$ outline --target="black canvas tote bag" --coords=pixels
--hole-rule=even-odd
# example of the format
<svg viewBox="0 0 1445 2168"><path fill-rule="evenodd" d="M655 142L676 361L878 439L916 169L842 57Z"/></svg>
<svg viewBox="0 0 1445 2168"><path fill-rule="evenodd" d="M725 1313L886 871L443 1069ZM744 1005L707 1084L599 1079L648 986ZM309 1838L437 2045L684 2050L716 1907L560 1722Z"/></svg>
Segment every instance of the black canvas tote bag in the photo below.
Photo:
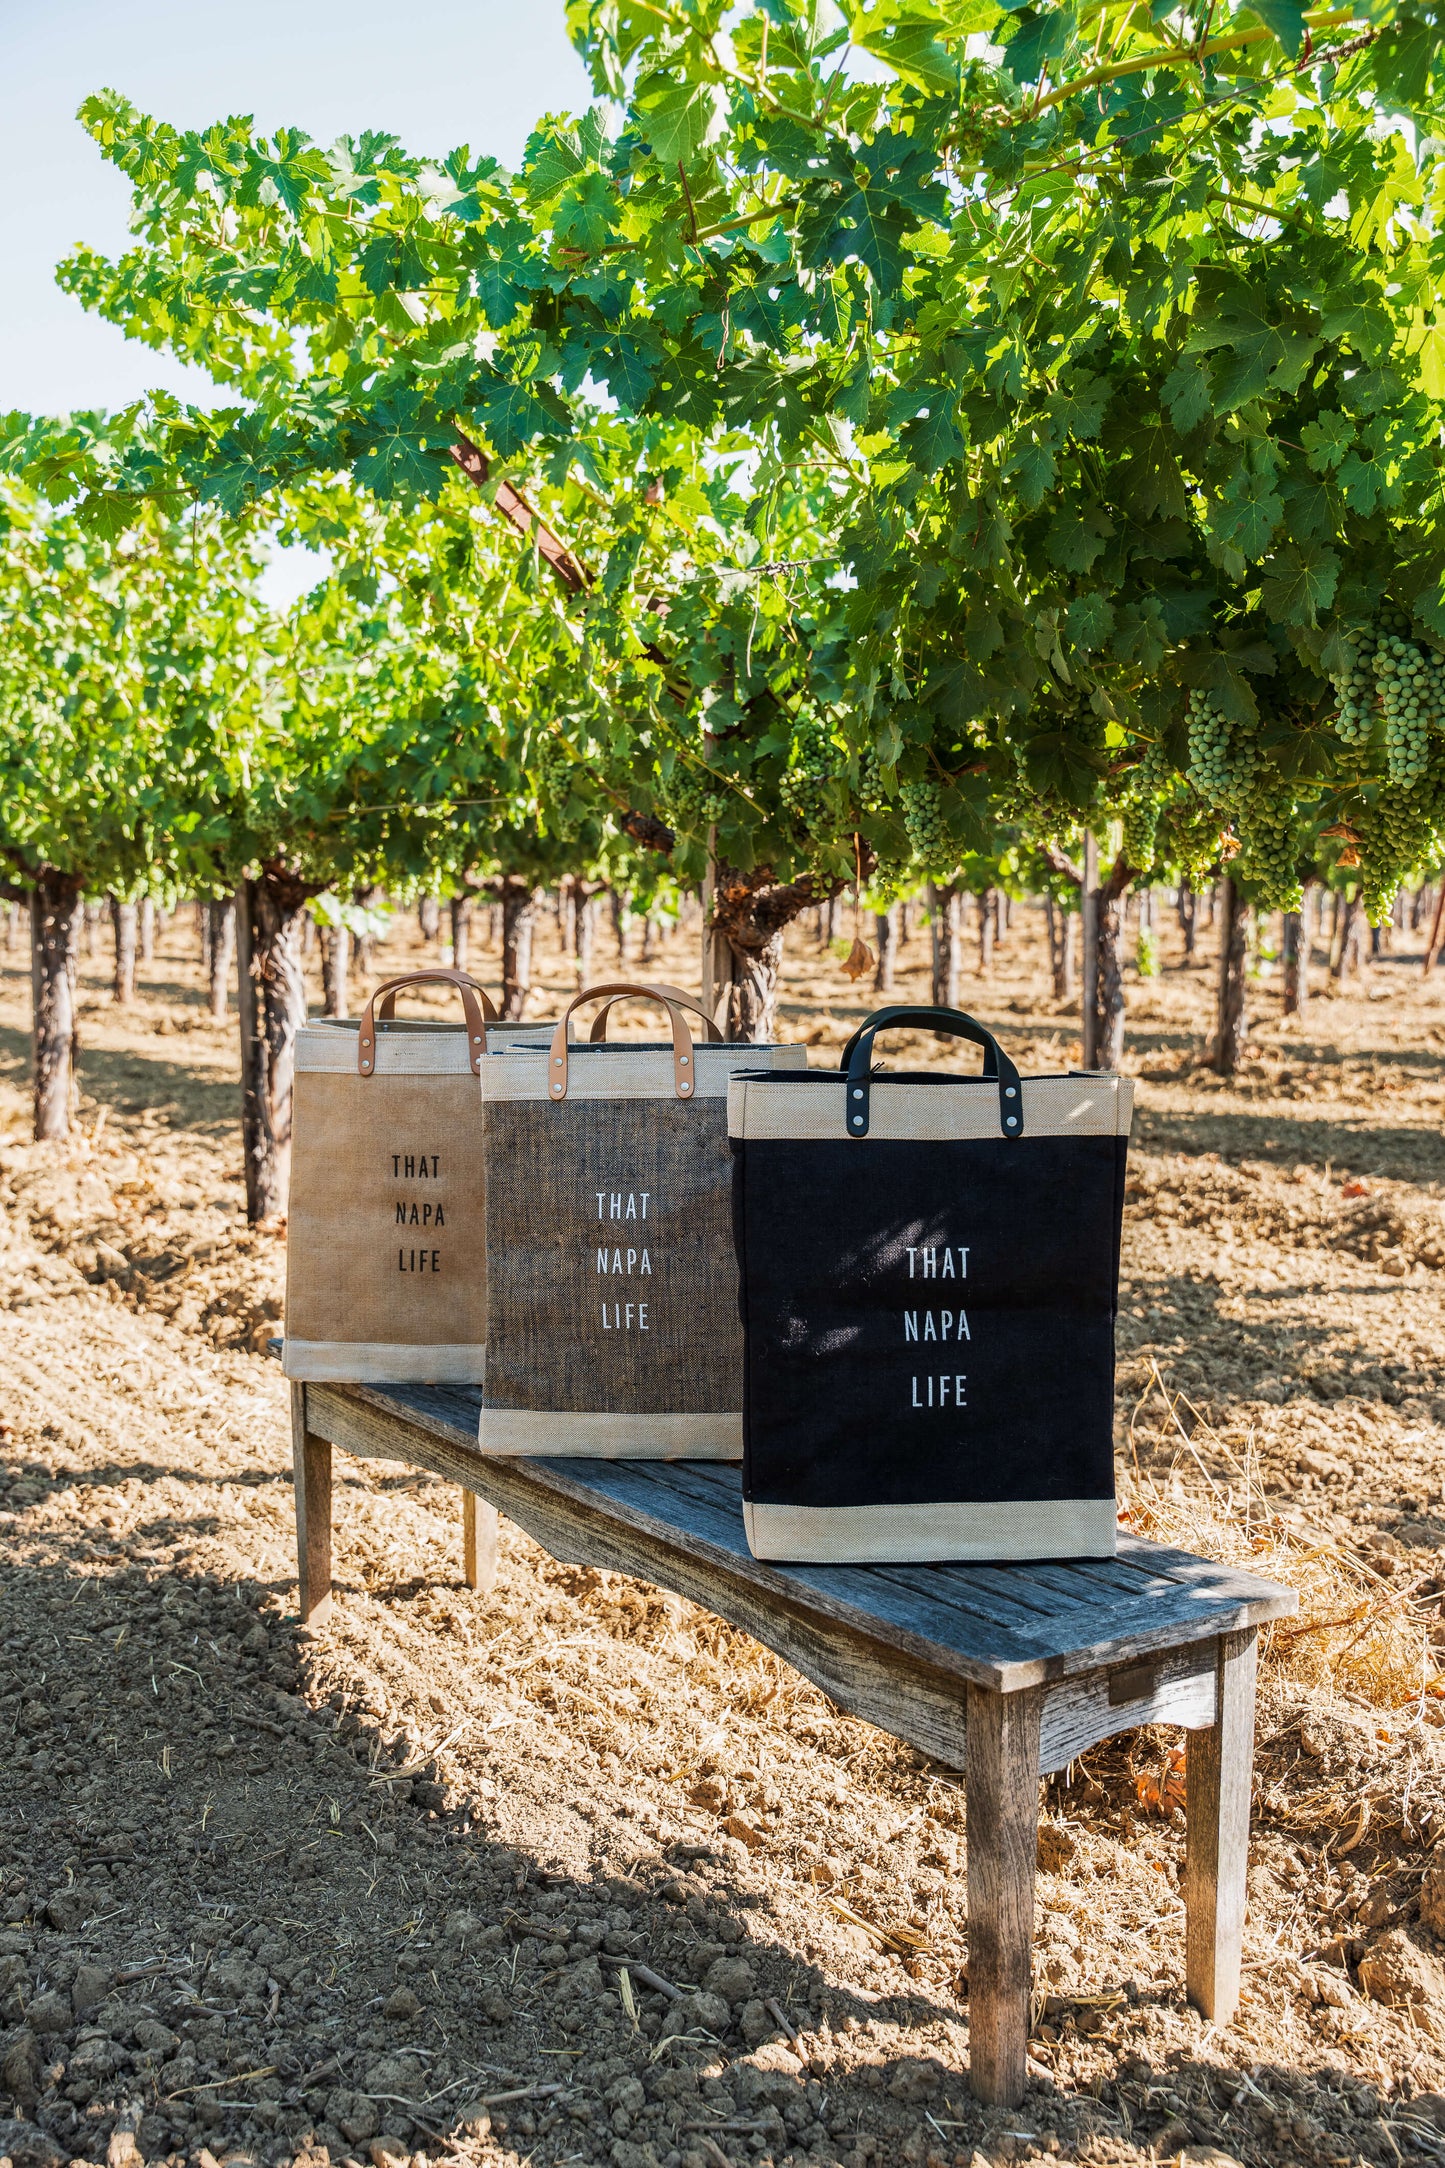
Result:
<svg viewBox="0 0 1445 2168"><path fill-rule="evenodd" d="M311 1020L296 1035L283 1368L292 1379L316 1381L476 1383L482 1378L486 1313L484 1175L476 1080L487 1045L550 1042L553 1024L501 1024L485 990L463 972L435 969L404 975L377 990L359 1020ZM456 989L462 1021L396 1018L397 993L429 983Z"/></svg>
<svg viewBox="0 0 1445 2168"><path fill-rule="evenodd" d="M736 1076L728 1098L745 1356L744 1514L754 1556L800 1562L906 1562L1111 1556L1115 1546L1113 1443L1114 1328L1120 1232L1132 1083L1094 1072L1023 1078L989 1033L969 1016L947 1009L892 1007L871 1015L849 1043L838 1071ZM878 1074L872 1066L876 1035L898 1025L952 1034L984 1048L982 1075Z"/></svg>
<svg viewBox="0 0 1445 2168"><path fill-rule="evenodd" d="M807 1064L805 1048L724 1043L706 1012L678 990L617 984L589 989L570 1004L546 1053L518 1050L488 1054L480 1070L486 1167L487 1351L479 1437L481 1450L504 1455L738 1459L742 1449L742 1343L731 1232L727 1092L734 1071ZM654 1001L667 1012L669 1043L605 1042L607 1013L622 997ZM570 1039L571 1013L593 999L607 1002L586 1045ZM685 1012L699 1016L707 1040L693 1040Z"/></svg>

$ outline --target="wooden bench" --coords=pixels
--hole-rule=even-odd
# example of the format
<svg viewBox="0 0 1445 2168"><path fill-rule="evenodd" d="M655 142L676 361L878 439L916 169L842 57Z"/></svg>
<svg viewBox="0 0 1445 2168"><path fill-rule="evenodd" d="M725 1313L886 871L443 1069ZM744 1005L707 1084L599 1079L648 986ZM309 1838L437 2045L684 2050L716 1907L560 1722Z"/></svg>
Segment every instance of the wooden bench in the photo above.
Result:
<svg viewBox="0 0 1445 2168"><path fill-rule="evenodd" d="M1292 1590L1123 1532L1116 1560L995 1566L784 1567L754 1561L744 1541L738 1468L714 1463L487 1459L475 1450L478 1391L463 1387L296 1385L292 1393L302 1620L323 1615L331 1592L331 1449L427 1468L462 1486L465 1574L472 1587L489 1591L495 1578L499 1510L561 1561L619 1570L680 1593L752 1635L815 1682L841 1706L966 1775L971 2086L985 2102L1015 2106L1025 2091L1040 1778L1109 1736L1141 1724L1175 1724L1192 1730L1186 1762L1186 1969L1188 1996L1209 2019L1227 2024L1238 2002L1246 1882L1258 1624L1296 1610Z"/></svg>

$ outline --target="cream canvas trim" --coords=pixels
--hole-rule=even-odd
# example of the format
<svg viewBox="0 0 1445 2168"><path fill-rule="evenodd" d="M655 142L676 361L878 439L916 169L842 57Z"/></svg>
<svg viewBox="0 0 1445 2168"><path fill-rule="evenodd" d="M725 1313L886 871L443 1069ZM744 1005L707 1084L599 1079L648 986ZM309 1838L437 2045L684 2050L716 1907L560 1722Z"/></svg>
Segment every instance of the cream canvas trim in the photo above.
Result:
<svg viewBox="0 0 1445 2168"><path fill-rule="evenodd" d="M430 1025L405 1019L396 1030L386 1023L378 1027L375 1074L471 1076L466 1027ZM357 1074L357 1024L343 1020L310 1022L298 1030L295 1042L296 1070ZM489 1048L511 1042L531 1048L546 1048L555 1025L541 1023L534 1025L492 1025L487 1030Z"/></svg>
<svg viewBox="0 0 1445 2168"><path fill-rule="evenodd" d="M282 1369L286 1377L309 1382L480 1384L484 1378L485 1345L433 1345L357 1342L301 1341L287 1335L283 1342Z"/></svg>
<svg viewBox="0 0 1445 2168"><path fill-rule="evenodd" d="M609 1101L644 1099L674 1099L678 1096L671 1044L604 1049L575 1044L569 1051L567 1100ZM806 1069L807 1049L801 1046L712 1045L693 1042L697 1099L726 1099L733 1073L740 1069ZM482 1097L488 1101L547 1101L549 1064L530 1051L489 1054L481 1069Z"/></svg>
<svg viewBox="0 0 1445 2168"><path fill-rule="evenodd" d="M1113 1557L1116 1547L1116 1508L1113 1499L1067 1501L894 1504L822 1508L744 1501L744 1522L750 1549L755 1558L800 1563L896 1563L1009 1561Z"/></svg>
<svg viewBox="0 0 1445 2168"><path fill-rule="evenodd" d="M743 1452L742 1412L713 1414L604 1414L482 1408L479 1423L479 1449L484 1453L523 1457L583 1457L613 1459L686 1459L738 1461Z"/></svg>
<svg viewBox="0 0 1445 2168"><path fill-rule="evenodd" d="M977 1078L934 1084L878 1076L871 1085L868 1141L940 1142L1000 1137L998 1086ZM804 1086L738 1078L729 1089L729 1134L747 1140L846 1140L845 1083L819 1079ZM1024 1144L1031 1138L1089 1135L1128 1135L1132 1121L1133 1080L1114 1076L1023 1078Z"/></svg>

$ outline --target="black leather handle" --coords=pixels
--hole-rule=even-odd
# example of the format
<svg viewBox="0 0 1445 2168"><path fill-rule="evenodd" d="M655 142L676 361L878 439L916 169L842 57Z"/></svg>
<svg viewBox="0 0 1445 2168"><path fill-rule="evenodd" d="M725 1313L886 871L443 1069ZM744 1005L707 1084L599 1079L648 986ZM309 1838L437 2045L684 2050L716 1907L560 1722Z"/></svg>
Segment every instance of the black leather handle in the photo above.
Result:
<svg viewBox="0 0 1445 2168"><path fill-rule="evenodd" d="M869 1133L871 1090L871 1059L874 1040L880 1031L906 1026L958 1037L981 1046L985 1056L983 1080L998 1083L1000 1134L1007 1139L1019 1139L1024 1133L1023 1102L1018 1070L990 1033L971 1016L948 1008L900 1006L883 1009L868 1017L846 1045L841 1063L846 1081L846 1123L848 1136L860 1139Z"/></svg>
<svg viewBox="0 0 1445 2168"><path fill-rule="evenodd" d="M839 1066L845 1070L850 1067L854 1050L865 1032L875 1032L908 1023L969 1038L983 1046L985 1058L981 1074L986 1079L997 1079L1000 1048L996 1040L964 1012L937 1007L892 1006L873 1013L858 1027L842 1049ZM935 1023L938 1018L952 1019L959 1017L972 1029L958 1032L951 1023Z"/></svg>

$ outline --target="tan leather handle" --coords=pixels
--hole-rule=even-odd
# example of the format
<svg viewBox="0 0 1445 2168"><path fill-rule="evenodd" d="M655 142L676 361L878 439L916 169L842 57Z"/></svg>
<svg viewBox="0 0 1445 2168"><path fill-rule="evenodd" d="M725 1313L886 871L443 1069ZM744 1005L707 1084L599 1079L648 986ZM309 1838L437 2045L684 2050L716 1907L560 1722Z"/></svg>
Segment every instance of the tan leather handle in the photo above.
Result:
<svg viewBox="0 0 1445 2168"><path fill-rule="evenodd" d="M389 1021L393 1017L397 992L411 985L430 982L439 982L471 989L479 998L485 1022L499 1022L499 1013L486 989L467 973L444 967L430 967L403 976L378 989L376 995L378 1020Z"/></svg>
<svg viewBox="0 0 1445 2168"><path fill-rule="evenodd" d="M586 989L572 999L555 1028L548 1061L549 1099L559 1103L567 1094L569 1076L570 1020L576 1008L595 999L615 999L625 996L651 1000L666 1008L671 1023L675 1095L682 1100L694 1097L693 1043L680 1008L667 990L628 983L616 983Z"/></svg>
<svg viewBox="0 0 1445 2168"><path fill-rule="evenodd" d="M702 1020L708 1040L720 1043L723 1035L714 1018L697 999L678 989L660 985L652 990L656 995L691 1011ZM589 1034L589 1043L606 1043L610 1014L627 996L616 996L607 1002L594 1021Z"/></svg>
<svg viewBox="0 0 1445 2168"><path fill-rule="evenodd" d="M485 990L465 973L440 968L409 973L378 988L366 1005L360 1024L357 1053L358 1072L365 1077L375 1073L377 1019L387 1023L393 1016L397 992L414 985L440 982L454 987L461 995L469 1045L470 1069L478 1075L486 1048L486 1022L497 1020L497 1012Z"/></svg>

